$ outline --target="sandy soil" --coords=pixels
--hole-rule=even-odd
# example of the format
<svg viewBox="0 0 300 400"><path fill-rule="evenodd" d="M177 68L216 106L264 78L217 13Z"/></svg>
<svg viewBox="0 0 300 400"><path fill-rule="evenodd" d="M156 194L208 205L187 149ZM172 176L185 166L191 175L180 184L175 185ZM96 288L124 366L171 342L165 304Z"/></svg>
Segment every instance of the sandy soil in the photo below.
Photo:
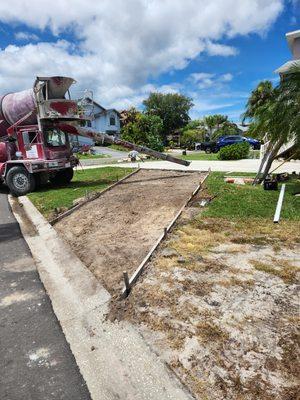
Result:
<svg viewBox="0 0 300 400"><path fill-rule="evenodd" d="M55 227L58 231L71 246L76 254L112 294L120 293L123 283L122 273L125 269L131 275L141 262L163 231L206 174L195 172L163 171L155 170L141 170L97 199L89 203L57 223Z"/></svg>
<svg viewBox="0 0 300 400"><path fill-rule="evenodd" d="M288 243L273 237L260 235L253 229L249 235L239 233L235 223L210 219L195 219L191 221L181 221L158 252L128 298L120 304L113 304L110 315L111 319L127 319L137 326L148 343L166 362L199 400L298 400L300 368L299 355L299 293L300 247L296 231ZM285 225L274 227L270 221L270 227L276 235ZM190 216L200 214L190 209Z"/></svg>

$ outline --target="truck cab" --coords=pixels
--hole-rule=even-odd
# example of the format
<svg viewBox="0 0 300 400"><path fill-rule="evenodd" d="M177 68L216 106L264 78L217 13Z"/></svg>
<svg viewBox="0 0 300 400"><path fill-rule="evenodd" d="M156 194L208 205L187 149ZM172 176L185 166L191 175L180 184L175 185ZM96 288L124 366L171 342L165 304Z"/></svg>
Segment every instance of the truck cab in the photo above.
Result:
<svg viewBox="0 0 300 400"><path fill-rule="evenodd" d="M77 160L72 154L68 134L55 127L49 127L40 131L37 125L31 125L18 128L16 134L16 138L11 138L6 147L7 159L3 166L2 172L0 162L0 172L13 195L23 195L48 181L54 184L66 184L70 182L73 176L73 167L77 165Z"/></svg>
<svg viewBox="0 0 300 400"><path fill-rule="evenodd" d="M58 126L61 122L70 122L82 120L78 108L77 102L65 98L66 93L69 93L69 87L75 81L71 78L57 77L37 78L32 91L25 91L20 94L10 94L8 100L1 102L2 107L6 105L6 109L0 111L7 124L11 123L7 130L7 136L4 141L0 143L0 179L7 184L12 194L17 196L26 194L38 186L49 181L55 184L66 184L70 182L73 176L73 168L78 162L72 154L68 133L61 130ZM31 115L35 113L35 119ZM31 110L28 109L30 104Z"/></svg>

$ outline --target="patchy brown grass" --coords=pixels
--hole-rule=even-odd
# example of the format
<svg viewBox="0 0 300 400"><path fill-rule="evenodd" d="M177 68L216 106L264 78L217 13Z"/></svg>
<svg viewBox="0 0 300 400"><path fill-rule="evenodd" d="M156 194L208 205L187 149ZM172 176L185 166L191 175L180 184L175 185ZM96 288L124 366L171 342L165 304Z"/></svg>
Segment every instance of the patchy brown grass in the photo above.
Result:
<svg viewBox="0 0 300 400"><path fill-rule="evenodd" d="M253 279L240 279L236 277L230 277L230 278L218 281L217 280L215 284L218 285L228 288L234 286L240 286L245 289L249 289L253 287L255 284L255 280Z"/></svg>
<svg viewBox="0 0 300 400"><path fill-rule="evenodd" d="M190 225L185 225L177 230L176 233L177 238L173 241L171 241L170 246L183 256L188 257L192 255L198 255L204 253L217 243L221 243L224 239L224 235L222 233L213 232L209 230L205 229L200 229L196 226Z"/></svg>
<svg viewBox="0 0 300 400"><path fill-rule="evenodd" d="M273 259L274 262L271 264L256 260L250 260L251 263L256 270L270 274L274 275L280 278L287 284L292 284L297 282L297 273L299 270L299 268L290 264L291 263L287 260Z"/></svg>
<svg viewBox="0 0 300 400"><path fill-rule="evenodd" d="M275 246L277 252L282 246L291 247L300 243L299 230L300 232L300 221L281 221L280 224L274 224L272 220L260 219L232 220L217 218L204 218L198 217L191 223L193 227L200 231L207 231L210 238L208 245L222 241L222 239L227 238L230 242L238 244L271 245ZM217 239L214 241L214 236ZM216 235L211 236L212 233Z"/></svg>
<svg viewBox="0 0 300 400"><path fill-rule="evenodd" d="M151 343L161 355L166 351L168 364L191 390L197 399L268 400L298 400L294 377L299 373L295 345L299 338L293 327L296 323L295 310L286 306L289 302L285 295L296 281L298 268L280 257L281 250L292 251L299 243L300 221L283 221L276 225L265 219L241 221L196 216L193 220L184 219L168 238L163 247L153 258L145 273L126 301L122 317L142 326L142 330L152 331L159 338ZM269 332L282 340L274 345L282 358L274 357L273 348L267 348ZM273 294L270 283L275 276L281 278L286 286ZM284 378L284 385L274 384L269 376L270 371ZM189 348L189 340L196 338L195 352ZM259 250L264 258L250 261ZM266 300L270 306L270 312L263 307ZM270 275L256 274L257 270ZM251 255L243 252L251 250ZM277 308L271 308L275 302Z"/></svg>
<svg viewBox="0 0 300 400"><path fill-rule="evenodd" d="M228 339L229 337L228 333L213 322L211 321L202 321L197 324L197 336L203 341L224 341Z"/></svg>
<svg viewBox="0 0 300 400"><path fill-rule="evenodd" d="M177 234L176 240L173 240L167 243L167 249L175 250L174 254L170 257L155 257L155 267L162 271L167 272L173 271L175 267L182 268L187 271L217 273L228 267L223 262L216 260L212 260L208 257L206 257L207 253L203 246L196 243L197 235L195 237L191 236L188 242L184 243L181 239L180 234ZM200 248L204 249L202 251L195 248ZM205 246L207 250L209 245Z"/></svg>

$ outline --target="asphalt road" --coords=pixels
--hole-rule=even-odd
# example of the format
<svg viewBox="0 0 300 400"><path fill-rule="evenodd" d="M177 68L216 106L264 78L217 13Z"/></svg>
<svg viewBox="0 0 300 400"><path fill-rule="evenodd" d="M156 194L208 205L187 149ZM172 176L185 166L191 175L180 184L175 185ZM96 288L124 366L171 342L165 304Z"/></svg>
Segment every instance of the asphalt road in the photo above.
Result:
<svg viewBox="0 0 300 400"><path fill-rule="evenodd" d="M7 199L7 194L0 190L0 372L0 400L91 400L90 395L56 317L52 309L51 303L40 280L39 276L27 245L23 238L18 225L10 209Z"/></svg>
<svg viewBox="0 0 300 400"><path fill-rule="evenodd" d="M121 151L113 149L109 148L111 147L100 146L96 146L93 148L97 154L103 154L111 157L112 158L120 159L125 158L126 158L130 150L126 151Z"/></svg>

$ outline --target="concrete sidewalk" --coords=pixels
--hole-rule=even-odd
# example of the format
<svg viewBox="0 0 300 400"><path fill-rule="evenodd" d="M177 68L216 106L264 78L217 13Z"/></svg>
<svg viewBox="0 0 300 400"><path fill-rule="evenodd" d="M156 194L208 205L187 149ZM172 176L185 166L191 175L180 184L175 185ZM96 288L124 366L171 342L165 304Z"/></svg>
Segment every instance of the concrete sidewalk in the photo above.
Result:
<svg viewBox="0 0 300 400"><path fill-rule="evenodd" d="M147 161L139 163L128 163L108 164L104 166L113 166L135 168L139 166L140 168L161 169L196 171L206 171L210 168L212 171L229 172L250 172L255 173L258 171L260 160L254 159L242 159L244 160L226 161L192 161L190 165L187 167L177 164L165 161ZM292 171L300 172L300 160L295 162L288 162L282 165L276 172L294 172ZM83 169L105 167L99 163L99 165L87 166L83 167ZM271 171L282 163L275 160L272 165Z"/></svg>
<svg viewBox="0 0 300 400"><path fill-rule="evenodd" d="M0 339L0 400L90 400L90 395L56 317L53 311L50 300L41 282L29 249L21 234L19 226L12 213L7 200L7 194L0 192Z"/></svg>

